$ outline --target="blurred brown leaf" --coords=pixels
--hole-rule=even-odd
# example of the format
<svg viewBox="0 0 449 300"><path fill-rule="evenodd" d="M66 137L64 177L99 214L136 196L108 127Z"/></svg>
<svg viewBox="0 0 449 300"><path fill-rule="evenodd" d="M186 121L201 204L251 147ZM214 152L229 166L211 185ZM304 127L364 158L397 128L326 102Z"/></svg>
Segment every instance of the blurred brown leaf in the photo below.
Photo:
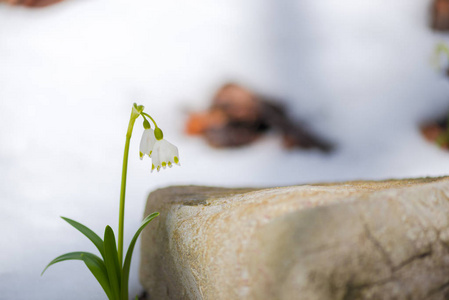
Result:
<svg viewBox="0 0 449 300"><path fill-rule="evenodd" d="M442 118L436 122L430 123L425 124L421 126L421 132L423 136L426 140L439 146L444 149L448 149L449 145L447 121L447 118Z"/></svg>
<svg viewBox="0 0 449 300"><path fill-rule="evenodd" d="M237 84L229 83L220 88L213 98L209 110L202 112L190 114L189 118L186 124L186 133L190 135L202 135L212 147L236 147L252 143L260 137L268 130L272 128L283 134L284 146L288 148L298 147L303 148L317 148L323 151L327 151L331 150L331 145L307 131L298 123L289 118L282 104L271 101L265 97L260 96L245 88Z"/></svg>
<svg viewBox="0 0 449 300"><path fill-rule="evenodd" d="M449 0L434 0L433 4L432 5L432 21L431 26L434 30L443 31L448 31L449 29Z"/></svg>
<svg viewBox="0 0 449 300"><path fill-rule="evenodd" d="M62 0L0 0L0 2L5 2L11 5L18 5L30 7L43 7L47 6L60 2L64 1Z"/></svg>

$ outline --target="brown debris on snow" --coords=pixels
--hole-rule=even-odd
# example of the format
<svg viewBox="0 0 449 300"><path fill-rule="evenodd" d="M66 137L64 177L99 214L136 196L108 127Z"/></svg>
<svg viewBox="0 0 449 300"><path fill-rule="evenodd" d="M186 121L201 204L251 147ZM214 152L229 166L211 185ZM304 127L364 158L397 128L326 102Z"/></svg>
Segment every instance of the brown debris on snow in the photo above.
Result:
<svg viewBox="0 0 449 300"><path fill-rule="evenodd" d="M62 0L0 0L0 2L5 2L11 5L17 5L31 7L44 7L57 3L64 1Z"/></svg>
<svg viewBox="0 0 449 300"><path fill-rule="evenodd" d="M210 145L218 148L227 147L235 147L250 144L259 138L270 129L274 129L282 134L284 146L288 148L296 147L309 149L316 148L326 152L331 151L331 145L308 131L298 122L291 120L287 115L285 107L266 98L258 95L243 87L232 83L228 83L218 90L213 99L210 107L207 111L190 114L189 118L186 125L186 133L190 135L202 135Z"/></svg>
<svg viewBox="0 0 449 300"><path fill-rule="evenodd" d="M432 16L431 25L432 29L440 31L448 31L449 29L449 0L434 0L431 10Z"/></svg>

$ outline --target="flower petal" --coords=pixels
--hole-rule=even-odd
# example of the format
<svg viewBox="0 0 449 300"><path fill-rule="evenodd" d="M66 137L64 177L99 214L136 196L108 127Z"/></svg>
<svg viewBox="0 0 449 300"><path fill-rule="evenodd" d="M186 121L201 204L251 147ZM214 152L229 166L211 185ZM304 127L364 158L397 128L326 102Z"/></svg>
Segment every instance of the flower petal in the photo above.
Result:
<svg viewBox="0 0 449 300"><path fill-rule="evenodd" d="M151 129L145 129L142 135L142 136L139 149L140 151L140 159L142 159L145 154L151 157L154 146L156 139L154 135L154 131Z"/></svg>
<svg viewBox="0 0 449 300"><path fill-rule="evenodd" d="M172 144L163 138L162 140L159 140L154 144L152 156L152 161L154 168L152 166L152 170L157 169L158 172L161 168L161 167L165 169L167 166L171 168L174 163L179 165L179 155L177 147Z"/></svg>

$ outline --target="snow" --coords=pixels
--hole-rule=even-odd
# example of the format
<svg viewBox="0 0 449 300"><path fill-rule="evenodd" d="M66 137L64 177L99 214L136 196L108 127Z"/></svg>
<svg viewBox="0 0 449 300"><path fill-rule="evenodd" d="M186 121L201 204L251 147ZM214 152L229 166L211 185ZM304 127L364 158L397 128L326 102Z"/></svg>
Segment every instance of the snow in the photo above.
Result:
<svg viewBox="0 0 449 300"><path fill-rule="evenodd" d="M140 161L137 154L142 126L136 126L131 144L128 177L125 229L125 246L140 222L148 193L160 187L182 184L259 187L357 179L378 179L445 175L449 169L449 154L422 140L417 127L425 120L441 115L448 107L449 81L429 63L435 44L449 37L428 30L429 0L319 1L194 0L186 1L161 1L77 0L37 10L0 5L0 235L0 299L106 299L100 287L81 262L66 262L52 266L42 278L39 274L49 261L60 254L77 250L96 251L91 243L57 216L67 216L89 226L101 235L107 223L116 228L124 138L132 102L144 104L163 129L166 138L179 147L182 166L150 175L150 160ZM241 149L211 149L199 138L186 137L182 131L187 112L205 108L216 89L229 80L239 82L256 91L278 97L288 104L292 115L305 121L314 131L336 143L338 149L330 156L318 152L281 149L279 137L273 135ZM138 248L134 255L130 286L131 296L142 291L137 278L139 254Z"/></svg>

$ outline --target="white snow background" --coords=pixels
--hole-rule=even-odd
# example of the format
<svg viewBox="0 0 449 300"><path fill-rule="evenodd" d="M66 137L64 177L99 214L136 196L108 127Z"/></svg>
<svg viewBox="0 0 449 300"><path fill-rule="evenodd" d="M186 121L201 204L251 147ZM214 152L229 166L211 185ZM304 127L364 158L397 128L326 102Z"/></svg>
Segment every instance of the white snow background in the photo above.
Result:
<svg viewBox="0 0 449 300"><path fill-rule="evenodd" d="M145 105L147 111L155 117L168 139L179 147L182 166L150 174L150 160L139 161L138 146L142 129L138 121L131 143L128 177L125 229L125 247L140 223L147 195L155 189L171 185L190 184L229 186L272 186L357 179L377 179L443 175L449 173L449 154L424 141L417 128L424 120L441 115L449 106L449 81L429 63L435 44L449 37L432 32L428 27L429 0L316 1L206 0L125 1L115 0L71 0L48 8L36 10L0 5L0 300L51 299L106 299L101 288L82 262L64 262L51 267L42 278L40 272L50 260L63 253L78 250L97 252L88 240L58 217L67 216L87 225L102 236L105 225L110 224L116 231L123 149L132 102ZM282 148L280 138L273 134L245 148L215 150L199 138L186 137L182 132L187 112L206 108L215 90L229 80L244 84L255 91L283 99L290 109L291 115L306 122L315 132L334 142L338 148L329 156L316 151L286 150ZM139 250L137 246L131 271L130 292L134 295L141 292L138 277Z"/></svg>

